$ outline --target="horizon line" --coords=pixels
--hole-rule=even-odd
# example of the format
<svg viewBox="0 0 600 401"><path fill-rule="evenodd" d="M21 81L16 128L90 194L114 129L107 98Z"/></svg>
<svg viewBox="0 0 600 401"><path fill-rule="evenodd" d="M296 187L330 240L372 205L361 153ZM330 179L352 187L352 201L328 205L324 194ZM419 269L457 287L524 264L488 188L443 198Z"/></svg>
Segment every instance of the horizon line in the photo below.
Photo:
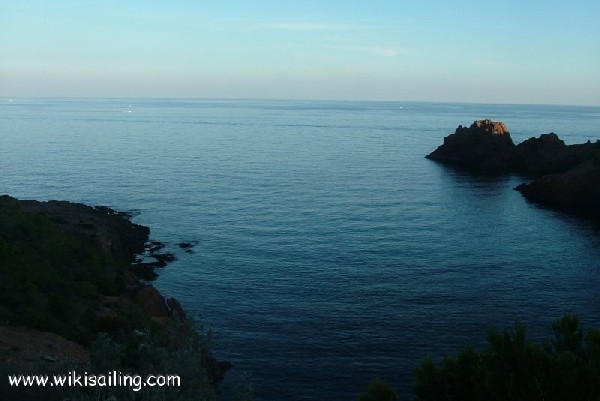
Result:
<svg viewBox="0 0 600 401"><path fill-rule="evenodd" d="M114 100L125 99L130 100L134 99L139 100L186 100L209 101L256 101L303 102L345 102L350 103L354 102L375 103L421 103L454 104L492 105L507 106L556 106L579 107L600 107L600 103L596 104L590 103L548 103L526 102L519 102L475 101L443 100L420 100L386 99L346 99L324 98L284 98L250 97L206 97L152 96L45 96L41 95L25 96L10 96L0 95L0 99L6 99L10 101L17 99L46 99L79 100Z"/></svg>

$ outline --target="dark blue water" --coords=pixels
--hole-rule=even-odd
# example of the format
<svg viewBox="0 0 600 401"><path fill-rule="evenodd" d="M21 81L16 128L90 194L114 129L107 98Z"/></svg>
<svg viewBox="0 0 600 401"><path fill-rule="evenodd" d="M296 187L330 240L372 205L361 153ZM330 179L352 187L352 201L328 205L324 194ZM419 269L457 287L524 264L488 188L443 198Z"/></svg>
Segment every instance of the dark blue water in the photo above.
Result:
<svg viewBox="0 0 600 401"><path fill-rule="evenodd" d="M437 359L468 344L483 345L488 326L509 327L517 317L526 323L533 338L550 337L550 322L565 312L577 312L585 323L600 326L600 236L598 230L582 220L529 204L512 188L525 179L517 177L481 178L454 171L423 158L460 124L467 125L479 117L505 121L516 142L553 130L569 143L600 139L600 107L582 107L370 102L138 100L63 100L0 99L0 192L22 198L61 199L141 211L135 222L151 226L153 238L168 242L180 258L161 272L156 284L165 294L178 298L190 314L214 330L216 355L235 364L223 389L248 374L258 400L352 400L377 375L399 388L402 400L410 399L416 366L427 354ZM198 241L194 255L182 252L174 245L180 241Z"/></svg>

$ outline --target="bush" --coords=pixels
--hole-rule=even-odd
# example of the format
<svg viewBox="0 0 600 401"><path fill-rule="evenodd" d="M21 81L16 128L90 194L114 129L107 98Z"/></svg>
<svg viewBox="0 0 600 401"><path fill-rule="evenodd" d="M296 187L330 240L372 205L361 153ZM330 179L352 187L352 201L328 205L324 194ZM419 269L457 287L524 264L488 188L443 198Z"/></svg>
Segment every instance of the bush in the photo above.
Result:
<svg viewBox="0 0 600 401"><path fill-rule="evenodd" d="M3 205L0 210L0 320L13 324L51 331L77 341L85 341L89 336L81 333L79 322L81 315L87 310L97 308L100 292L98 288L107 288L106 282L114 282L115 264L108 260L99 246L92 238L68 233L61 230L57 223L44 215L24 212L17 205L11 206Z"/></svg>
<svg viewBox="0 0 600 401"><path fill-rule="evenodd" d="M139 401L164 400L191 401L199 400L214 401L217 397L206 364L206 357L210 352L210 342L207 335L201 332L189 321L182 322L172 318L164 329L169 330L176 330L184 341L165 344L157 337L158 333L155 329L149 328L117 337L112 337L102 332L91 346L91 372L102 374L114 370L124 373L146 376L150 374L174 374L180 376L180 387L147 387L136 393L135 399ZM112 396L118 399L129 399L131 389L123 387L114 387L110 388L94 388L91 393L77 393L75 399L86 401L107 399ZM131 356L126 354L134 347L138 358L137 366L131 366Z"/></svg>
<svg viewBox="0 0 600 401"><path fill-rule="evenodd" d="M392 388L383 380L379 378L375 378L370 384L366 392L361 394L358 398L359 401L397 401L397 395L396 391Z"/></svg>
<svg viewBox="0 0 600 401"><path fill-rule="evenodd" d="M543 347L527 339L525 327L517 321L513 329L503 331L489 330L487 348L480 352L467 348L456 357L446 357L440 365L436 366L430 358L426 359L417 370L416 395L419 401L445 400L449 401L490 400L506 401L517 400L561 401L566 400L579 401L600 400L600 331L592 330L585 333L579 324L578 318L573 315L566 315L552 324L555 335L555 339Z"/></svg>

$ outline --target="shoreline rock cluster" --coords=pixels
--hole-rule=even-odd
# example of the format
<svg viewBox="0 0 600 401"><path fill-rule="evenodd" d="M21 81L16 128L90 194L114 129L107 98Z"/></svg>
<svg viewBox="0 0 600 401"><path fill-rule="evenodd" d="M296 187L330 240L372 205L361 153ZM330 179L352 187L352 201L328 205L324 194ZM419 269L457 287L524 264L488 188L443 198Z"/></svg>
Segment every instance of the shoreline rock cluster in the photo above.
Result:
<svg viewBox="0 0 600 401"><path fill-rule="evenodd" d="M582 214L600 221L600 211L597 206L600 202L600 141L581 144L567 145L554 133L542 134L538 138L532 137L519 144L514 143L505 124L486 119L476 121L469 127L458 126L454 134L444 137L444 143L425 157L432 160L463 169L473 173L487 175L517 174L535 179L531 182L519 185L515 189L529 200L552 207Z"/></svg>
<svg viewBox="0 0 600 401"><path fill-rule="evenodd" d="M176 356L193 341L204 341L177 300L165 297L146 281L155 277L154 268L164 266L176 257L171 253L163 253L164 244L149 241L150 228L130 222L130 214L117 212L107 207L95 207L63 201L20 200L5 195L0 197L0 303L0 371L23 373L33 367L44 372L52 372L69 363L88 369L93 363L93 346L99 332L107 333L110 339L124 344L124 368L141 369L147 365L141 350L150 346ZM205 371L207 379L215 387L231 364L216 360L208 348L199 344L198 369ZM179 246L183 251L190 250L195 243L186 242ZM156 262L142 262L138 259L144 253Z"/></svg>

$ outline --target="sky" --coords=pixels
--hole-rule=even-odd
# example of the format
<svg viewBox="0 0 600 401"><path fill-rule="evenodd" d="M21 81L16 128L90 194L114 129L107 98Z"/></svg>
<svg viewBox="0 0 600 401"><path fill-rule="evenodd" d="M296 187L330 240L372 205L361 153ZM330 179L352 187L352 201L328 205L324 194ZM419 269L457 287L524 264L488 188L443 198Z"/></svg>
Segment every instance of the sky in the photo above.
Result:
<svg viewBox="0 0 600 401"><path fill-rule="evenodd" d="M0 97L142 97L376 100L600 105L600 2L596 0L557 1L553 0L461 0L447 1L425 0L252 0L170 1L140 0L0 0Z"/></svg>

